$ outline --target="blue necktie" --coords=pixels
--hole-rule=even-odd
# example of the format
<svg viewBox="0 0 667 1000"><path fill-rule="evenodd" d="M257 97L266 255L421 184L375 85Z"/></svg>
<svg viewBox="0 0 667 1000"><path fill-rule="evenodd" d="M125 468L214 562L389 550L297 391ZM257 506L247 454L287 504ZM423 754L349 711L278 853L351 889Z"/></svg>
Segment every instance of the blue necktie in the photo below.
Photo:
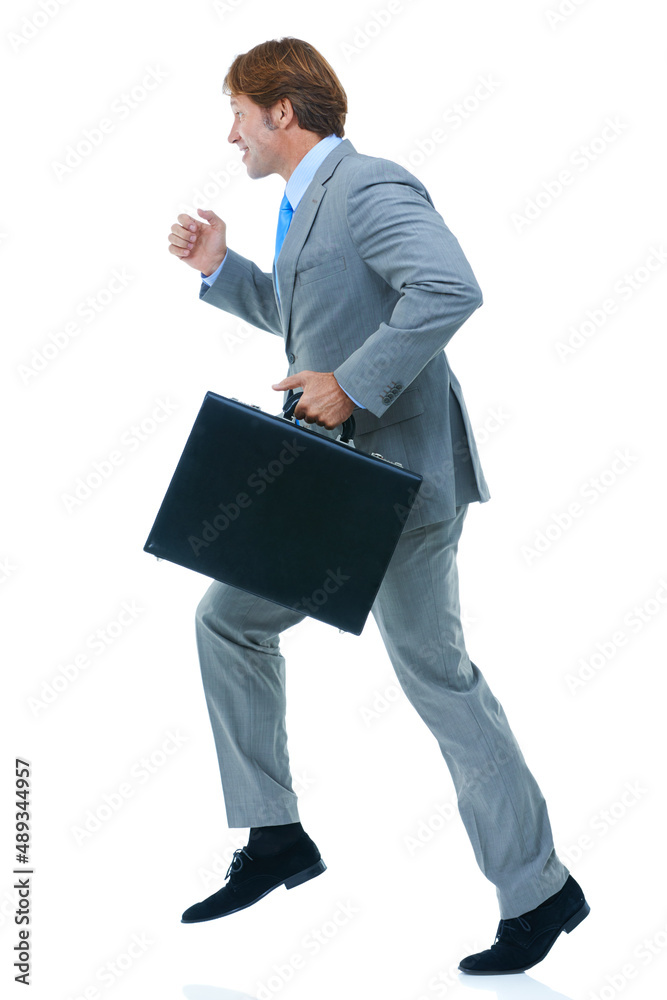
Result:
<svg viewBox="0 0 667 1000"><path fill-rule="evenodd" d="M288 230L292 220L294 212L290 203L286 195L283 195L280 207L276 238L275 251L275 261L277 262L278 257ZM276 285L279 299L280 295L278 285L278 277L276 268Z"/></svg>

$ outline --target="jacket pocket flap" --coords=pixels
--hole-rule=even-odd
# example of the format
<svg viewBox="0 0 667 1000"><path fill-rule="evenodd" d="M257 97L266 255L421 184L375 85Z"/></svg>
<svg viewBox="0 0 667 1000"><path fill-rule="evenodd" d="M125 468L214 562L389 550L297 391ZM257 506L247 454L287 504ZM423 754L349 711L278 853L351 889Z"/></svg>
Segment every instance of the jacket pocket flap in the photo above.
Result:
<svg viewBox="0 0 667 1000"><path fill-rule="evenodd" d="M303 270L299 271L297 277L300 284L306 283L326 277L335 272L346 269L346 264L344 256L340 256L309 267Z"/></svg>

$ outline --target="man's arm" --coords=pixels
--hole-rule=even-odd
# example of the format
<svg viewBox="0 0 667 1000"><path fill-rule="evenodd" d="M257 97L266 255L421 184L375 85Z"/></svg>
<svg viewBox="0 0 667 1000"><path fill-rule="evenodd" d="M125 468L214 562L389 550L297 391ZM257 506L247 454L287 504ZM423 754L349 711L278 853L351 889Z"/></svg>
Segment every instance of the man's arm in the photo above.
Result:
<svg viewBox="0 0 667 1000"><path fill-rule="evenodd" d="M273 289L272 276L261 271L250 261L228 248L226 242L226 223L210 210L197 209L203 220L198 220L184 213L179 215L169 234L169 251L190 266L211 279L211 284L202 280L200 298L247 321L263 330L282 336L282 327Z"/></svg>
<svg viewBox="0 0 667 1000"><path fill-rule="evenodd" d="M261 271L253 262L228 248L224 264L214 282L210 286L203 280L199 295L200 299L226 311L261 329L282 337L283 331L275 296L272 275Z"/></svg>
<svg viewBox="0 0 667 1000"><path fill-rule="evenodd" d="M380 418L397 396L411 383L430 360L444 348L457 330L483 302L480 288L458 242L435 209L423 185L406 170L388 160L370 160L352 178L347 196L347 224L353 242L361 258L400 294L388 323L382 323L333 373L346 392Z"/></svg>

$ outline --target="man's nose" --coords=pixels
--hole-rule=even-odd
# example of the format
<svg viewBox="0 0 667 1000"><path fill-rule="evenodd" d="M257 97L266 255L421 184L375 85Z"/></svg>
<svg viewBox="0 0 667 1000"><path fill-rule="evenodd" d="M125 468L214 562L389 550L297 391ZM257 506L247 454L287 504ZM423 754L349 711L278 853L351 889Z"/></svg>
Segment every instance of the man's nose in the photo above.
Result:
<svg viewBox="0 0 667 1000"><path fill-rule="evenodd" d="M235 121L230 130L228 137L228 142L233 143L237 141L240 137L236 125Z"/></svg>

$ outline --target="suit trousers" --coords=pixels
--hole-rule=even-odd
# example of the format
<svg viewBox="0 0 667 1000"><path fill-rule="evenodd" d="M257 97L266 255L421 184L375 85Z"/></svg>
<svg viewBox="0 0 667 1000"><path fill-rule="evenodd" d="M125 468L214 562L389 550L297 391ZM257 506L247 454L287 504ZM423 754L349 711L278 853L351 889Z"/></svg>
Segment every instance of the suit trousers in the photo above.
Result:
<svg viewBox="0 0 667 1000"><path fill-rule="evenodd" d="M525 761L500 704L466 650L461 622L456 554L468 504L460 504L454 518L403 531L371 610L402 690L434 736L454 781L458 807L481 871L495 885L502 919L509 919L532 909L561 889L569 873L556 854L545 800ZM279 643L280 633L304 619L304 615L216 581L209 586L196 611L196 637L204 690L219 762L228 826L237 828L299 822L296 794L293 789L287 748L285 666Z"/></svg>

